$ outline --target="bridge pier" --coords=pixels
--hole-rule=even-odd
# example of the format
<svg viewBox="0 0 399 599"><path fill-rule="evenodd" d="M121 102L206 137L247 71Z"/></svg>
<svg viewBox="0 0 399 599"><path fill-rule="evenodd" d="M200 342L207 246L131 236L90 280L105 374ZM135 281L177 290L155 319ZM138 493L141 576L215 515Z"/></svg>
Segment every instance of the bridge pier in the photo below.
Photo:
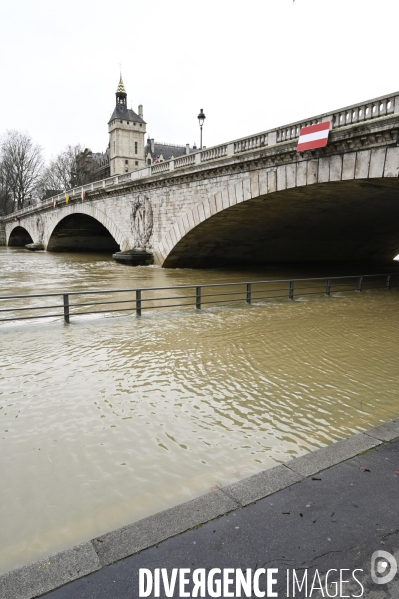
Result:
<svg viewBox="0 0 399 599"><path fill-rule="evenodd" d="M3 220L0 220L0 246L6 246L7 244L6 236L5 223Z"/></svg>

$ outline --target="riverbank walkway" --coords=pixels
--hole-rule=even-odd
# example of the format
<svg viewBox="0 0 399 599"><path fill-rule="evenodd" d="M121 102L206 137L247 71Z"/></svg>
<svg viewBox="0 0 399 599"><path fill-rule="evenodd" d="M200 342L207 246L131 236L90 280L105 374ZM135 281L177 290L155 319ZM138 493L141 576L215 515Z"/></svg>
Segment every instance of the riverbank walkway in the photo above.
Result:
<svg viewBox="0 0 399 599"><path fill-rule="evenodd" d="M276 467L126 527L42 561L0 576L0 599L25 599L33 597L46 597L50 599L135 599L139 597L139 570L145 568L154 573L156 568L166 568L170 574L173 568L206 569L206 576L212 568L253 569L279 569L272 575L277 581L271 589L280 597L365 597L369 599L397 599L399 595L399 574L388 584L377 584L371 580L371 557L377 551L385 551L399 558L399 418L387 423ZM307 569L307 584L292 594L293 569L301 582ZM175 593L167 596L162 585L159 597L190 596L191 583L186 586L187 595L179 594L178 575ZM337 573L331 572L326 582L326 573L331 569L341 570L342 590L336 587ZM259 577L259 590L266 590L266 574ZM235 594L205 595L227 597L236 595L232 584L229 588ZM385 561L386 570L380 576L391 570ZM315 580L313 594L308 594ZM287 589L287 569L290 582Z"/></svg>

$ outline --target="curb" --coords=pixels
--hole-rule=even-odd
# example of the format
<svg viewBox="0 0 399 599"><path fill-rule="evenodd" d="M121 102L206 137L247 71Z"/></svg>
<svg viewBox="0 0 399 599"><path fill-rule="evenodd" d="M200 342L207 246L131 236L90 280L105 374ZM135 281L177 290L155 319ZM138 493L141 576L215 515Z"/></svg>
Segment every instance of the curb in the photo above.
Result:
<svg viewBox="0 0 399 599"><path fill-rule="evenodd" d="M167 539L266 497L331 467L346 461L385 442L389 442L399 437L399 417L381 425L305 455L209 493L202 496L149 517L33 563L0 575L0 599L32 599L111 564L155 545Z"/></svg>

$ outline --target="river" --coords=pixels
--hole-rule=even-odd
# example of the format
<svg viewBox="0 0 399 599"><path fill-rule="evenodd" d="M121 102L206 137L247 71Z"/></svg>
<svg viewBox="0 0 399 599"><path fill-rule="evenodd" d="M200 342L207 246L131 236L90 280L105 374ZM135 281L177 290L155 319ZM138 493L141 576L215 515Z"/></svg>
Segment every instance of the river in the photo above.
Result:
<svg viewBox="0 0 399 599"><path fill-rule="evenodd" d="M343 291L327 296L297 296L294 302L284 298L256 302L252 305L241 304L146 313L142 316L80 316L67 325L60 319L1 323L0 388L0 569L1 573L91 538L250 475L399 415L399 335L398 288L351 293ZM77 290L176 285L299 276L343 274L330 267L273 267L251 270L165 270L154 266L134 268L116 264L107 255L31 252L16 248L0 248L1 295Z"/></svg>

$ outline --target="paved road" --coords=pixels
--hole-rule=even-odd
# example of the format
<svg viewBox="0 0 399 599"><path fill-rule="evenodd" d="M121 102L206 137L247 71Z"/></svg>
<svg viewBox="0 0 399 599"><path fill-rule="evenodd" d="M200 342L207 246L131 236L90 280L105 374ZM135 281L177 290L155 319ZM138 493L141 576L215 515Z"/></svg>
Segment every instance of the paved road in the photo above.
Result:
<svg viewBox="0 0 399 599"><path fill-rule="evenodd" d="M292 579L292 569L296 569L298 578L301 579L308 568L308 591L296 592L295 597L317 597L328 596L324 586L324 595L316 589L309 595L312 581L319 574L323 586L325 573L330 569L343 569L342 578L348 581L337 594L333 576L328 580L327 587L330 596L362 596L368 599L399 599L399 573L390 584L377 585L370 579L370 559L375 550L384 550L399 557L399 439L391 443L386 443L359 456L278 492L255 503L206 524L197 529L186 532L67 585L45 595L49 599L136 599L139 595L139 569L167 568L169 574L173 568L205 569L209 572L213 568L256 569L278 568L277 584L271 588L281 597L294 596L287 593L286 576L287 568ZM351 574L356 568L365 570L355 574L364 588L364 593ZM266 575L260 577L259 588L266 590ZM162 585L160 597L166 597ZM172 597L181 597L177 589Z"/></svg>

